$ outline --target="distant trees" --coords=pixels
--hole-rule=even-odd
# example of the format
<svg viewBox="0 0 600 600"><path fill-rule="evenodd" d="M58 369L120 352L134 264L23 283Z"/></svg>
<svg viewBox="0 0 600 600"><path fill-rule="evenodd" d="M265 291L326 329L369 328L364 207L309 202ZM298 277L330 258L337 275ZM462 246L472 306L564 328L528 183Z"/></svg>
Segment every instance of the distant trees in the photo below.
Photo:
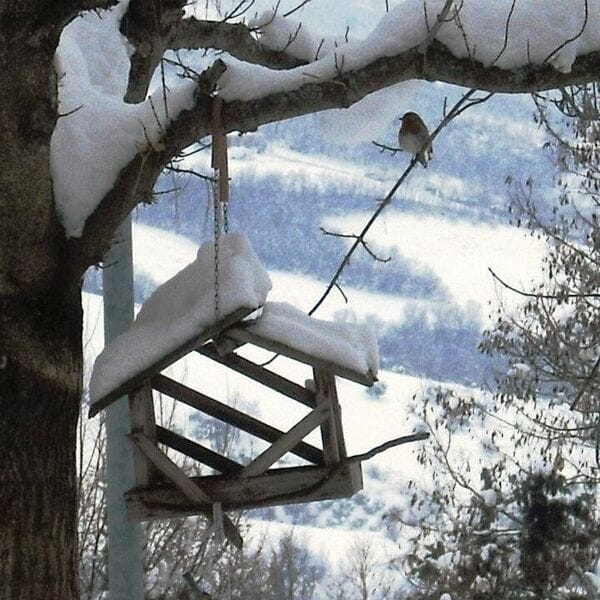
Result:
<svg viewBox="0 0 600 600"><path fill-rule="evenodd" d="M390 522L414 527L413 548L405 561L416 599L437 600L445 593L459 600L544 598L550 600L597 598L600 592L594 572L600 568L600 511L598 500L600 453L600 224L597 212L600 205L600 116L597 84L563 90L559 97L537 98L538 118L552 137L548 146L560 166L558 202L536 203L534 181L513 185L512 219L549 243L540 281L531 290L520 290L495 273L501 292L526 298L518 310L502 304L480 346L484 352L504 358L507 368L497 375L497 390L494 396L443 390L425 400L421 416L432 432L433 446L420 448L420 461L434 473L429 490L415 489L409 504L394 512ZM556 122L556 107L566 120Z"/></svg>
<svg viewBox="0 0 600 600"><path fill-rule="evenodd" d="M439 600L445 592L454 600L520 600L539 598L546 600L587 599L593 582L585 572L594 572L600 547L600 521L598 511L596 481L581 475L580 471L551 461L555 448L547 438L525 439L521 428L501 423L479 398L458 397L446 391L428 399L422 414L432 431L432 445L420 448L420 460L434 478L426 490L413 485L410 501L390 513L389 519L392 530L411 540L411 546L401 562L412 588L410 597L419 600Z"/></svg>

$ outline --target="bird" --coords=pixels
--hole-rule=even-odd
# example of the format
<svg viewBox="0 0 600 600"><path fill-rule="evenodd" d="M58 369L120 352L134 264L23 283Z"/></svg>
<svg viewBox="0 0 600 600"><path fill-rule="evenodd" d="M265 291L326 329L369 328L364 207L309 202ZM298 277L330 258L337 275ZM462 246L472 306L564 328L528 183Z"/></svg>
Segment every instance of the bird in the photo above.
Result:
<svg viewBox="0 0 600 600"><path fill-rule="evenodd" d="M414 112L407 112L400 118L401 124L398 135L398 142L401 149L417 157L417 159L426 169L427 165L427 161L431 159L432 153L432 145L427 143L429 139L429 132L426 125L418 114Z"/></svg>

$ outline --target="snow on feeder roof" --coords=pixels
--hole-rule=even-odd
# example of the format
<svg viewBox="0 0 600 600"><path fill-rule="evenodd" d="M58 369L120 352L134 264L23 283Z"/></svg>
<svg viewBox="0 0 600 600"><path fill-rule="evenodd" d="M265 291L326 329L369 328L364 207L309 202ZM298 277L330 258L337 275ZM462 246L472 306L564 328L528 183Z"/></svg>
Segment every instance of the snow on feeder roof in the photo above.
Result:
<svg viewBox="0 0 600 600"><path fill-rule="evenodd" d="M373 385L379 364L377 342L369 327L358 325L332 322L311 318L287 303L265 303L271 284L268 274L256 255L246 237L238 233L221 236L219 247L218 296L219 319L215 310L215 247L213 242L204 243L199 250L196 260L158 288L144 304L131 328L108 344L96 360L90 382L91 416L136 387L144 380L159 372L221 333L240 342L254 344L308 364L327 368L337 375L364 385ZM264 306L259 317L248 321L243 320Z"/></svg>
<svg viewBox="0 0 600 600"><path fill-rule="evenodd" d="M372 385L377 379L379 357L377 341L371 329L367 326L322 320L311 317L288 303L268 302L258 318L249 320L243 323L242 327L234 327L225 334L239 341L249 342L267 349L309 364L316 364L329 369L337 375L364 385Z"/></svg>
<svg viewBox="0 0 600 600"><path fill-rule="evenodd" d="M232 325L263 305L272 282L245 236L237 232L221 237L219 247L219 320L215 312L215 244L207 241L199 249L196 260L158 288L143 305L131 328L111 342L96 359L90 383L90 394L93 414L104 407L97 405L108 397L116 400L115 391L121 395L144 373L162 370L215 335L219 329Z"/></svg>

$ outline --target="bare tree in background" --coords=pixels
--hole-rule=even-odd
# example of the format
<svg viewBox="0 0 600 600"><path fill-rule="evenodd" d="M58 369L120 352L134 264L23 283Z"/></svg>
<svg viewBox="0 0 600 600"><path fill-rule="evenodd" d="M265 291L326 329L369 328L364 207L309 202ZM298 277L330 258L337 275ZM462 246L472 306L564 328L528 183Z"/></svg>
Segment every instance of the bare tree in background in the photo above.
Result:
<svg viewBox="0 0 600 600"><path fill-rule="evenodd" d="M600 548L600 506L598 502L600 451L600 269L599 174L598 165L600 116L597 84L563 89L559 96L536 96L537 118L549 134L548 150L553 153L560 167L557 177L558 201L536 198L534 180L521 184L510 181L513 198L510 214L515 223L548 242L548 251L543 261L541 282L524 290L494 272L500 296L515 295L522 301L520 307L512 310L501 304L482 342L482 351L503 358L507 367L497 374L497 391L494 396L477 394L472 397L444 389L426 399L421 416L431 431L434 446L421 448L419 458L434 473L430 490L415 489L410 504L393 512L390 521L414 528L414 548L405 562L413 587L413 598L436 600L444 593L463 599L505 599L590 600L598 597L597 577ZM470 459L455 448L461 435L477 438L482 450Z"/></svg>

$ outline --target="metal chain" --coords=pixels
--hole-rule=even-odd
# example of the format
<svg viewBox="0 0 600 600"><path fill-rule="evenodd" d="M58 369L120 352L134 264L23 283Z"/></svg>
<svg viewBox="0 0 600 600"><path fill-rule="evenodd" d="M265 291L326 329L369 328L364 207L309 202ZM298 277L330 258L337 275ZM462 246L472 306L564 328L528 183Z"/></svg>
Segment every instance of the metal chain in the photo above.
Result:
<svg viewBox="0 0 600 600"><path fill-rule="evenodd" d="M223 210L223 230L225 234L229 233L229 216L228 211L229 207L229 203L228 201L221 204L223 204L222 208Z"/></svg>
<svg viewBox="0 0 600 600"><path fill-rule="evenodd" d="M213 197L214 247L214 260L215 274L214 297L214 302L216 323L218 324L220 315L219 314L219 257L219 252L221 229L220 204L217 192L213 186Z"/></svg>

